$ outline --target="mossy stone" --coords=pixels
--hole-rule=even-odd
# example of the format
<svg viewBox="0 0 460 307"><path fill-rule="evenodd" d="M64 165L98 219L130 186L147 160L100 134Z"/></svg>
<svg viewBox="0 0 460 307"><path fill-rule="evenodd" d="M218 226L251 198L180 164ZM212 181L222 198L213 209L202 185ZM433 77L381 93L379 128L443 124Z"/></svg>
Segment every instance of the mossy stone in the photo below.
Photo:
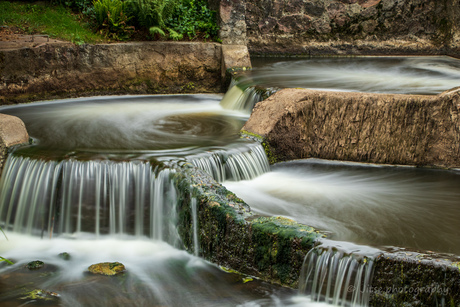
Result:
<svg viewBox="0 0 460 307"><path fill-rule="evenodd" d="M91 265L88 269L90 273L104 275L108 276L112 276L121 273L125 271L125 267L122 263L116 262L102 262L104 263L99 263Z"/></svg>

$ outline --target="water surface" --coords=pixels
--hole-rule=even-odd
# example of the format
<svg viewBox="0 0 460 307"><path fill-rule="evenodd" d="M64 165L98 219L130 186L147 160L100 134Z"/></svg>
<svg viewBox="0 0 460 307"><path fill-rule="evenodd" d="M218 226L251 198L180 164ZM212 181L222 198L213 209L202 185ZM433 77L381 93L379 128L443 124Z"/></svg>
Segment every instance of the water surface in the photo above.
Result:
<svg viewBox="0 0 460 307"><path fill-rule="evenodd" d="M426 94L430 95L437 94L449 89L460 86L460 61L453 58L441 56L431 57L425 56L421 57L345 57L301 58L282 59L278 58L251 58L254 69L248 73L248 79L243 81L253 85L255 84L268 87L321 89L339 91L351 91L381 93L412 94Z"/></svg>
<svg viewBox="0 0 460 307"><path fill-rule="evenodd" d="M254 211L262 215L280 215L289 217L306 224L331 232L331 238L374 246L397 246L451 253L460 255L460 173L453 171L432 170L402 167L385 167L322 161L312 159L281 163L272 167L272 171L249 181L225 182L224 185L248 203Z"/></svg>

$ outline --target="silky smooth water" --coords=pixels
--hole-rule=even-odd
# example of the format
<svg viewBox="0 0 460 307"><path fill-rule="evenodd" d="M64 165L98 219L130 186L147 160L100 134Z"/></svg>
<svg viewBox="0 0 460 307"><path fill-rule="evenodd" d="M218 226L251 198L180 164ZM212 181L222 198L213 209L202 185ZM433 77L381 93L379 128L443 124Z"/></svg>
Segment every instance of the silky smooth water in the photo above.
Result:
<svg viewBox="0 0 460 307"><path fill-rule="evenodd" d="M0 108L2 113L18 116L24 121L30 135L37 140L35 151L39 150L62 153L87 152L96 154L119 154L126 153L131 156L144 154L150 156L182 156L196 153L238 142L238 134L241 127L250 115L237 111L225 110L219 104L221 95L159 95L157 96L133 96L97 97L63 100Z"/></svg>
<svg viewBox="0 0 460 307"><path fill-rule="evenodd" d="M249 203L255 212L264 215L283 215L330 232L332 238L371 245L394 245L458 253L459 228L455 223L459 217L459 175L453 172L390 168L339 165L314 161L299 161L275 165L270 172L262 146L239 138L238 132L247 119L258 94L240 91L220 105L220 95L127 96L74 99L0 108L0 112L19 116L25 123L35 144L16 150L8 159L0 185L0 220L10 239L0 238L0 255L18 262L14 265L0 267L0 303L14 305L23 294L22 285L59 293L61 302L67 306L322 306L318 299L324 297L331 304L360 306L367 303L367 297L352 294L351 300L341 287L332 291L332 283L360 285L369 282L370 267L344 253L318 248L306 259L308 276L304 279L306 293L301 295L233 273L228 273L197 257L198 237L193 233L194 256L179 250L180 240L176 233L174 207L179 193L170 179L176 165L186 162L203 169ZM254 84L277 87L302 87L335 90L433 94L458 86L459 68L458 61L444 57L414 58L352 58L292 60L255 69L240 85L241 89ZM89 265L102 261L120 261L127 267L127 274L109 279L84 273ZM24 269L26 262L42 259L47 265L39 275ZM194 232L198 229L196 218L197 203L192 199L190 206ZM345 278L324 283L324 277L332 270ZM68 251L72 260L65 261L57 256ZM167 169L158 166L158 161L166 163Z"/></svg>
<svg viewBox="0 0 460 307"><path fill-rule="evenodd" d="M267 87L321 89L339 91L351 91L381 93L412 94L425 94L429 95L438 94L449 89L460 86L460 60L444 56L428 57L423 57L350 57L290 59L268 58L255 58L251 59L254 69L247 74L247 79L241 81L247 84L255 84Z"/></svg>
<svg viewBox="0 0 460 307"><path fill-rule="evenodd" d="M451 253L460 254L460 227L458 221L460 217L460 174L455 171L432 170L412 168L376 166L325 161L310 159L277 164L272 167L272 171L249 181L224 182L225 186L247 202L254 211L262 215L280 215L292 218L300 222L331 232L331 238L346 241L375 246L397 246Z"/></svg>

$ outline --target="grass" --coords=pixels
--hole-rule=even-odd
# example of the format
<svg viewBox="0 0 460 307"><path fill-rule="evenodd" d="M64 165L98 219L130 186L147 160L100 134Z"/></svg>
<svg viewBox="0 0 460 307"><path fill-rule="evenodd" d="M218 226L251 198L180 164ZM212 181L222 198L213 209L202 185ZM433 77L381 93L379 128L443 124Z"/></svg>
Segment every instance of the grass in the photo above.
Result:
<svg viewBox="0 0 460 307"><path fill-rule="evenodd" d="M69 9L59 6L55 6L43 4L36 4L2 1L0 1L0 25L17 28L21 32L28 34L46 34L53 38L63 40L70 41L77 44L90 43L99 43L107 41L104 37L99 34L93 32L90 28L88 24L81 15L75 14Z"/></svg>

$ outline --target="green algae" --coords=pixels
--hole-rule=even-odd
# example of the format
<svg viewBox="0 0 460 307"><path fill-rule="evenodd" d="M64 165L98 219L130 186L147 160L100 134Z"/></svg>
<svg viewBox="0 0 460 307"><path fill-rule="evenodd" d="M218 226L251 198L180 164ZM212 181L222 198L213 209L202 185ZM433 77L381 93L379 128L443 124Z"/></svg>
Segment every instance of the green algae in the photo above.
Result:
<svg viewBox="0 0 460 307"><path fill-rule="evenodd" d="M274 164L279 162L283 160L274 152L274 151L270 145L270 142L264 137L252 132L244 130L240 130L240 135L242 138L246 138L254 140L260 143L263 147L266 155L269 162L269 164Z"/></svg>
<svg viewBox="0 0 460 307"><path fill-rule="evenodd" d="M292 220L282 217L260 217L252 213L250 207L241 199L200 170L191 167L187 167L181 172L176 173L175 178L177 187L182 192L179 201L178 215L179 217L178 228L185 250L193 251L192 224L190 200L196 197L198 210L197 215L200 224L198 236L200 256L221 266L268 281L296 288L304 257L314 245L317 239L325 236L311 227L299 224Z"/></svg>

